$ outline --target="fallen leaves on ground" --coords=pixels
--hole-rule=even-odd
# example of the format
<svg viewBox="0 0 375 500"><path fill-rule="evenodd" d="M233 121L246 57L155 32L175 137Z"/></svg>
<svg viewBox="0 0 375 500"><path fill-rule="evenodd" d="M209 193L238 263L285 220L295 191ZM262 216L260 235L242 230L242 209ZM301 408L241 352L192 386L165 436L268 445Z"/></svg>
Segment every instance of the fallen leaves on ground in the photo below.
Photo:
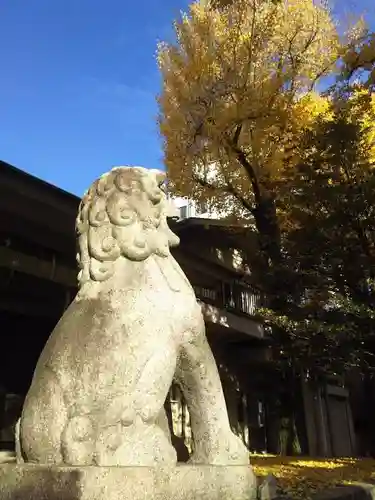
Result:
<svg viewBox="0 0 375 500"><path fill-rule="evenodd" d="M282 493L298 498L309 498L310 495L324 489L350 484L354 482L375 482L375 459L360 458L330 458L322 459L306 457L286 457L271 455L264 455L252 454L250 457L253 468L256 475L261 478L268 474L272 474L276 477Z"/></svg>

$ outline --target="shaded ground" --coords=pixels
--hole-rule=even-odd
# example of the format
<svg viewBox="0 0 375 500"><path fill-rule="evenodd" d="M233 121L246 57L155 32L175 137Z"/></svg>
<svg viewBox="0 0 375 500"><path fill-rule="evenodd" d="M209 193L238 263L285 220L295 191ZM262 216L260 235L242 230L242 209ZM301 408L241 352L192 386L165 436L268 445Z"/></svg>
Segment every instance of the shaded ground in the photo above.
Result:
<svg viewBox="0 0 375 500"><path fill-rule="evenodd" d="M277 479L281 489L281 493L290 495L297 498L307 498L313 493L332 487L351 484L354 482L375 482L375 460L365 458L361 459L353 458L327 459L316 459L308 457L286 457L266 455L251 455L251 461L255 474L260 477L270 474L274 475Z"/></svg>

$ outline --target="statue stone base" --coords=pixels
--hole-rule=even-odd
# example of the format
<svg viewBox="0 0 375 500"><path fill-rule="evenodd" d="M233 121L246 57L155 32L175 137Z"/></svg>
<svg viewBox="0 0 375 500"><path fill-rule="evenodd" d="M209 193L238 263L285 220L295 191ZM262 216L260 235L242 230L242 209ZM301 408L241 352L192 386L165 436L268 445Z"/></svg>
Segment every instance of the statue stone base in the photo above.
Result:
<svg viewBox="0 0 375 500"><path fill-rule="evenodd" d="M196 498L203 500L256 500L256 479L250 466L241 466L179 465L172 467L102 467L90 466L78 467L4 464L0 466L0 499L5 500L143 500L190 500Z"/></svg>

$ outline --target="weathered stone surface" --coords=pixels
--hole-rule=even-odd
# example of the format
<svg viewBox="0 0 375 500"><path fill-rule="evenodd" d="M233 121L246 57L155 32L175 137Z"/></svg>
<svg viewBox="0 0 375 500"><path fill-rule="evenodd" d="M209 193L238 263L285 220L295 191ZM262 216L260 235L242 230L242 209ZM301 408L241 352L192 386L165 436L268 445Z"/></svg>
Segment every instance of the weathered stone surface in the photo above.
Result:
<svg viewBox="0 0 375 500"><path fill-rule="evenodd" d="M259 496L260 500L271 500L275 499L278 495L278 487L276 477L271 474L268 474L263 481L259 487Z"/></svg>
<svg viewBox="0 0 375 500"><path fill-rule="evenodd" d="M195 466L181 465L174 467L64 467L33 465L0 465L0 500L162 500L255 500L256 492L255 479L249 466Z"/></svg>
<svg viewBox="0 0 375 500"><path fill-rule="evenodd" d="M16 461L16 455L14 452L10 451L3 450L1 451L0 452L0 464L13 463L17 462Z"/></svg>
<svg viewBox="0 0 375 500"><path fill-rule="evenodd" d="M52 333L40 357L24 405L16 436L18 462L61 465L138 466L176 465L176 458L163 405L174 375L180 384L189 408L194 439L194 452L190 463L222 465L233 464L249 464L248 453L242 442L231 432L222 389L216 365L205 335L204 321L192 287L170 252L170 247L180 242L167 225L165 196L159 185L163 178L162 173L141 168L122 167L113 170L96 181L85 195L80 206L76 224L79 244L79 292Z"/></svg>

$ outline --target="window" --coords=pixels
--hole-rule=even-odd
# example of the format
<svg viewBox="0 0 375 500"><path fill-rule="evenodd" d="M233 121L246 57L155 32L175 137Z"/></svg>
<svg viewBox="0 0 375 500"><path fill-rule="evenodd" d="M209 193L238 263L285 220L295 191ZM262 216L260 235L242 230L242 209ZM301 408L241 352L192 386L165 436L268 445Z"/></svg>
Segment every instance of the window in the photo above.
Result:
<svg viewBox="0 0 375 500"><path fill-rule="evenodd" d="M180 207L180 218L183 219L187 218L187 207L188 209L187 205Z"/></svg>
<svg viewBox="0 0 375 500"><path fill-rule="evenodd" d="M216 290L208 288L197 286L192 287L194 288L196 294L199 298L206 299L214 301L216 300Z"/></svg>

